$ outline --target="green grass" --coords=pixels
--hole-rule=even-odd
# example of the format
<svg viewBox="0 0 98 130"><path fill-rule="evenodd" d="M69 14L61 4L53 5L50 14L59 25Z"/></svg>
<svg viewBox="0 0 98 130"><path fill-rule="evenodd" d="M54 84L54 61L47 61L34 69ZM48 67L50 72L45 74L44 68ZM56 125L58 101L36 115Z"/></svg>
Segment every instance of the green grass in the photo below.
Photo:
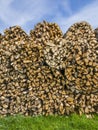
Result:
<svg viewBox="0 0 98 130"><path fill-rule="evenodd" d="M44 117L46 116L30 117L25 117L20 115L14 116L4 117L0 118L0 130L98 130L98 115L95 115L93 119L89 119L85 117L87 116L82 115L84 116L75 115L75 114L68 117L64 116L50 116Z"/></svg>

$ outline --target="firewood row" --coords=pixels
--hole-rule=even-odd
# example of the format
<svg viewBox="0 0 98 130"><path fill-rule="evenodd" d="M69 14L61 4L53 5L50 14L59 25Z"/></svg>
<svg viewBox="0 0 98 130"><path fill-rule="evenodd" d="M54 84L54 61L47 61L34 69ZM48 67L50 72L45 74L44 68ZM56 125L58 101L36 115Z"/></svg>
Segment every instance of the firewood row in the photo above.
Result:
<svg viewBox="0 0 98 130"><path fill-rule="evenodd" d="M48 43L46 42L53 41L57 38L62 38L63 36L63 35L62 31L61 31L59 26L55 23L49 23L45 21L41 22L43 23L38 23L33 30L30 31L30 39L36 44L46 45Z"/></svg>
<svg viewBox="0 0 98 130"><path fill-rule="evenodd" d="M0 116L12 115L16 114L31 115L31 116L38 115L53 115L51 114L68 115L74 112L81 114L83 113L87 114L98 113L98 52L98 44L96 40L95 35L93 30L88 23L84 22L74 24L67 32L63 37L62 32L57 24L53 23L49 23L44 21L44 22L37 24L34 29L30 33L30 37L18 26L11 27L4 31L4 35L0 35Z"/></svg>
<svg viewBox="0 0 98 130"><path fill-rule="evenodd" d="M91 93L97 91L98 87L98 44L96 40L95 35L93 30L89 24L85 22L80 22L82 23L76 23L68 29L67 33L65 35L64 33L63 39L59 39L51 43L49 42L46 46L44 51L46 63L50 66L59 70L62 70L65 77L66 83L67 88L71 90L72 91L86 93Z"/></svg>
<svg viewBox="0 0 98 130"><path fill-rule="evenodd" d="M69 45L67 49L69 55L65 62L66 65L65 69L66 83L67 87L71 88L73 92L75 89L77 92L81 92L90 93L94 92L98 90L98 44L96 40L95 35L93 30L89 24L85 22L80 22L82 23L75 23L73 26L72 25L64 36L64 38L68 40L71 44L70 48Z"/></svg>

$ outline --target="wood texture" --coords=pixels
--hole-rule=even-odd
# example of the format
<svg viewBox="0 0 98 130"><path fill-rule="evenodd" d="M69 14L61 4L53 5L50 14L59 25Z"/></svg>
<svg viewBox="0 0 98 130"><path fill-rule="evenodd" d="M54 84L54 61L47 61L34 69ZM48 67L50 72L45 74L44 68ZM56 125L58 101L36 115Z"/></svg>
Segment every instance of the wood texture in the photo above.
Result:
<svg viewBox="0 0 98 130"><path fill-rule="evenodd" d="M30 31L30 35L28 35L18 26L11 27L4 31L4 35L0 34L0 116L13 115L17 114L32 115L30 116L37 115L48 115L57 114L61 115L68 114L75 112L80 114L84 113L89 114L98 113L98 43L95 37L95 32L87 22L76 23L70 27L64 36L63 36L62 32L59 27L56 23L49 23L45 21L37 24L34 29Z"/></svg>

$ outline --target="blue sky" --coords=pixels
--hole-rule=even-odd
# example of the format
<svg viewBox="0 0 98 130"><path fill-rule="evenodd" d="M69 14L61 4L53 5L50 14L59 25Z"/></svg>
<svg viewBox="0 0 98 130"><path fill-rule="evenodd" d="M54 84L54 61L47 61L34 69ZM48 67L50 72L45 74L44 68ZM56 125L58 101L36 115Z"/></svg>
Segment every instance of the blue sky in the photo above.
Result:
<svg viewBox="0 0 98 130"><path fill-rule="evenodd" d="M49 22L55 22L59 25L63 32L66 32L69 27L76 22L85 21L89 22L92 26L94 28L98 27L98 0L0 0L0 32L4 33L3 32L3 30L10 27L11 26L18 25L22 27L28 34L30 30L34 28L34 24L35 26L38 22L42 22L44 20L48 21Z"/></svg>

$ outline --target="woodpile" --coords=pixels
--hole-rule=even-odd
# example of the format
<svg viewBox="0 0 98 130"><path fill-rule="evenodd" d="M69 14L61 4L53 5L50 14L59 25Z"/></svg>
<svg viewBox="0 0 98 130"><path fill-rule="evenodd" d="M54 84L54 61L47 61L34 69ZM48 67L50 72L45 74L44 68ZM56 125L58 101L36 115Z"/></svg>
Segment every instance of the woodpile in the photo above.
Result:
<svg viewBox="0 0 98 130"><path fill-rule="evenodd" d="M48 65L54 68L56 68L63 71L63 73L66 79L66 84L67 88L74 92L74 91L78 93L78 92L85 93L91 93L97 91L98 87L98 44L95 37L94 32L89 24L85 22L80 22L82 23L76 23L72 26L71 26L67 32L63 37L63 39L59 39L56 41L51 43L49 42L46 46L45 50L44 51L46 62Z"/></svg>
<svg viewBox="0 0 98 130"><path fill-rule="evenodd" d="M57 24L53 23L49 23L44 21L44 22L37 24L34 29L30 33L30 37L18 26L11 27L4 31L4 35L0 35L0 115L12 115L16 114L33 115L46 115L57 114L61 115L68 114L75 112L80 114L85 113L87 114L98 113L98 44L96 40L95 35L93 30L89 24L85 22L77 23L70 27L66 34L63 36L62 32Z"/></svg>
<svg viewBox="0 0 98 130"><path fill-rule="evenodd" d="M43 23L39 23L35 26L34 30L31 30L30 33L30 39L36 44L46 45L48 43L46 42L53 41L57 38L62 38L63 36L63 35L62 31L61 31L59 26L55 23L49 23L45 21L41 22Z"/></svg>
<svg viewBox="0 0 98 130"><path fill-rule="evenodd" d="M27 34L22 30L20 26L12 26L14 27L10 27L10 28L5 30L4 33L4 39L7 41L14 42L18 41L17 42L21 41L25 41L29 38Z"/></svg>
<svg viewBox="0 0 98 130"><path fill-rule="evenodd" d="M75 100L75 111L79 113L80 115L84 113L87 115L91 114L92 113L97 113L98 115L98 93L96 94L88 94L90 95L84 94L79 94L81 93L77 94L76 94L74 98Z"/></svg>
<svg viewBox="0 0 98 130"><path fill-rule="evenodd" d="M97 91L98 89L98 44L96 40L95 35L93 30L89 24L85 22L80 22L82 23L77 23L70 27L70 28L64 36L64 38L68 40L71 44L70 47L67 48L69 55L65 62L66 66L65 69L66 83L67 87L73 91L84 93L93 93Z"/></svg>

